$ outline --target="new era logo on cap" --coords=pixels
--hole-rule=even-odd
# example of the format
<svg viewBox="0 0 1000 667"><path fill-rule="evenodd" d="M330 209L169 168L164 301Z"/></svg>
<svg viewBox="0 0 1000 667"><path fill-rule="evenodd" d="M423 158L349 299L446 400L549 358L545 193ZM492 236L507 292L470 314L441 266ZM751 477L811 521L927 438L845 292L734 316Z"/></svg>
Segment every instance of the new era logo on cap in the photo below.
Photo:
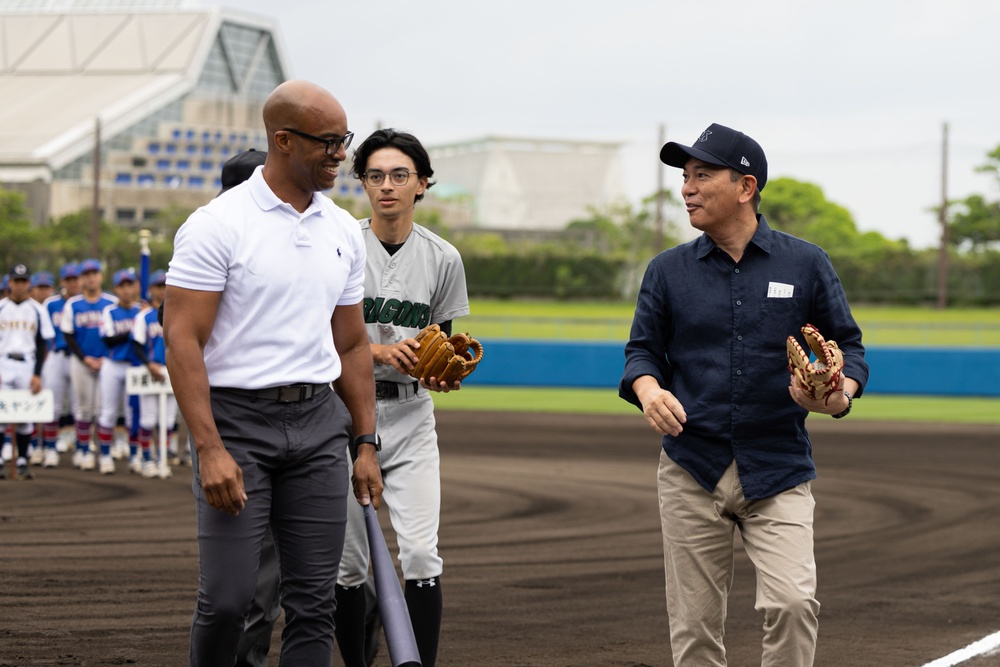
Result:
<svg viewBox="0 0 1000 667"><path fill-rule="evenodd" d="M731 168L743 174L754 176L759 190L763 190L767 180L767 162L764 152L757 142L743 133L718 124L713 124L702 132L692 146L687 146L674 142L669 142L662 147L660 154L661 161L668 165L683 168L689 159L694 158L707 163Z"/></svg>

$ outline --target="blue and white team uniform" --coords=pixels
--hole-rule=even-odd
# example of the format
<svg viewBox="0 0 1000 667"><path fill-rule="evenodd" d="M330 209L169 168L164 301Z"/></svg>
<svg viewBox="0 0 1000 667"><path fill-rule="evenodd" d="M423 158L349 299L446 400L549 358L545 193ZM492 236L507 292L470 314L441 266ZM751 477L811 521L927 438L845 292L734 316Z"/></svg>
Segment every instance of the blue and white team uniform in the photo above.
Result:
<svg viewBox="0 0 1000 667"><path fill-rule="evenodd" d="M61 330L67 335L66 342L73 355L70 360L72 386L75 399L74 407L77 435L77 445L81 458L74 462L83 469L95 469L95 460L90 449L91 429L100 407L100 395L99 372L91 369L84 363L84 358L104 359L109 352L102 338L102 313L109 306L117 304L117 297L102 291L94 301L89 301L83 294L72 297L66 302L60 324Z"/></svg>
<svg viewBox="0 0 1000 667"><path fill-rule="evenodd" d="M126 375L129 368L140 365L140 359L133 346L131 336L136 317L141 309L138 303L126 308L119 304L107 306L102 313L102 323L101 332L106 345L109 340L113 341L108 350L107 358L102 365L99 374L101 407L97 422L100 451L99 456L100 473L109 474L114 473L114 463L110 453L115 427L126 390ZM137 462L138 448L134 443L131 453L133 471L141 473L141 463ZM131 410L125 410L126 427L130 430L132 418Z"/></svg>
<svg viewBox="0 0 1000 667"><path fill-rule="evenodd" d="M61 329L61 321L67 298L60 294L56 294L44 301L42 305L47 311L56 336L51 342L42 370L42 380L45 387L53 392L53 409L54 421L43 425L43 445L46 452L44 466L55 467L58 463L58 454L52 455L47 452L57 450L57 441L60 429L60 420L64 414L70 414L76 400L72 388L70 369L70 352L65 339L65 335Z"/></svg>
<svg viewBox="0 0 1000 667"><path fill-rule="evenodd" d="M165 415L160 415L160 400L157 394L149 394L140 396L139 443L142 449L143 465L143 476L154 477L158 472L153 461L151 448L152 432L162 418L166 422L168 431L173 432L177 414L177 403L173 394L167 394ZM162 329L156 308L147 307L137 315L132 333L133 340L141 349L148 367L159 366L165 373L165 346Z"/></svg>

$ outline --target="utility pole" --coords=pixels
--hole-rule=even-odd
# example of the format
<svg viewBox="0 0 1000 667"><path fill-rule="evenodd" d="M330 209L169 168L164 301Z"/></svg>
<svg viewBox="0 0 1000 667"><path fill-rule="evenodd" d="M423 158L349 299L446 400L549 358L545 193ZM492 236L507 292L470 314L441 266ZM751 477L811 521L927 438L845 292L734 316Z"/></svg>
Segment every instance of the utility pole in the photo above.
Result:
<svg viewBox="0 0 1000 667"><path fill-rule="evenodd" d="M941 203L939 211L939 220L941 228L941 235L939 253L937 284L937 295L936 308L941 309L947 308L948 297L947 290L948 266L948 217L947 212L948 208L947 187L948 145L948 122L943 123L942 148L941 183Z"/></svg>
<svg viewBox="0 0 1000 667"><path fill-rule="evenodd" d="M101 128L100 117L95 118L95 133L93 163L93 194L91 238L92 245L91 256L100 259L100 187L101 165Z"/></svg>
<svg viewBox="0 0 1000 667"><path fill-rule="evenodd" d="M662 251L664 246L664 165L661 159L657 158L657 183L656 198L655 227L656 233L655 247L657 252ZM665 124L659 124L658 142L656 154L659 155L659 151L665 142Z"/></svg>

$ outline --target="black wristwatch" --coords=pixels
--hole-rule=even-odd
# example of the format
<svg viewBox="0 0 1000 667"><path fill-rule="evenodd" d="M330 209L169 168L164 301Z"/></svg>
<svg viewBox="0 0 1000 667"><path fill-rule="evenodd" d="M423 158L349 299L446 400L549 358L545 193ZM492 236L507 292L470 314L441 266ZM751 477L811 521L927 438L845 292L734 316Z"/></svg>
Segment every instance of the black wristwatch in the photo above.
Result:
<svg viewBox="0 0 1000 667"><path fill-rule="evenodd" d="M848 401L848 406L841 412L837 414L831 415L835 419L840 419L846 416L850 413L853 404L852 395L848 392L844 390L843 394L847 397Z"/></svg>
<svg viewBox="0 0 1000 667"><path fill-rule="evenodd" d="M381 452L381 438L376 434L364 434L354 438L352 444L355 455L360 444L372 444L375 448L376 452Z"/></svg>

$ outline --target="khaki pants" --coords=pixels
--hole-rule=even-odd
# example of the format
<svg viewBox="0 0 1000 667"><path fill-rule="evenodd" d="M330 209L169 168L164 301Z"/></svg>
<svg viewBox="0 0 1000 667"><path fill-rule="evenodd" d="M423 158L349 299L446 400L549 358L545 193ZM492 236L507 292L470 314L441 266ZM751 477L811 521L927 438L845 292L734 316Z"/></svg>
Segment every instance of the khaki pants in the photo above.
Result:
<svg viewBox="0 0 1000 667"><path fill-rule="evenodd" d="M809 481L765 500L745 500L734 461L711 494L704 490L691 475L661 452L658 479L659 500L665 564L667 606L674 663L675 667L724 667L727 663L723 640L728 598L733 578L735 529L739 527L746 552L757 570L756 610L764 614L764 630L762 667L811 667L814 658L820 605L816 600L816 570L813 549L813 514L815 505Z"/></svg>

